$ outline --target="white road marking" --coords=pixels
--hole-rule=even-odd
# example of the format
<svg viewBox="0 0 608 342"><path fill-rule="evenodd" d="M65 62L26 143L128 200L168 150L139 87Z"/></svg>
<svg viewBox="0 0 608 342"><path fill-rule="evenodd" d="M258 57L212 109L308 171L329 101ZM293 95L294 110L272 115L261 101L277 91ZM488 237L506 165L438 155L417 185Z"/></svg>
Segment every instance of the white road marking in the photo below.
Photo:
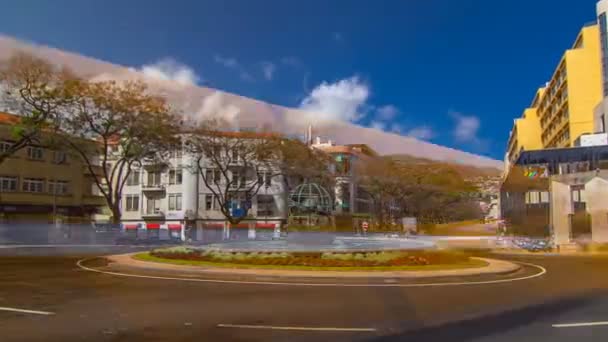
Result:
<svg viewBox="0 0 608 342"><path fill-rule="evenodd" d="M52 312L41 311L33 310L29 310L16 308L4 307L0 307L0 311L6 311L24 313L34 314L43 315L54 315L54 313Z"/></svg>
<svg viewBox="0 0 608 342"><path fill-rule="evenodd" d="M557 328L566 328L579 327L600 326L608 325L608 321L602 321L598 322L587 322L573 323L557 324L553 324L552 327Z"/></svg>
<svg viewBox="0 0 608 342"><path fill-rule="evenodd" d="M263 285L292 286L329 287L430 287L451 286L480 285L504 283L526 280L542 276L548 272L544 267L530 263L518 262L517 263L537 268L541 271L535 274L518 278L484 281L462 282L432 283L400 284L388 284L384 283L378 284L359 284L337 283L305 283L287 282L253 281L224 280L214 279L186 278L154 276L134 274L105 271L85 266L82 263L93 258L86 258L78 261L76 265L84 270L104 274L126 277L150 279L167 280L209 283L232 284Z"/></svg>
<svg viewBox="0 0 608 342"><path fill-rule="evenodd" d="M318 331L341 332L373 332L377 330L374 328L350 328L328 327L312 327L290 326L279 326L257 325L251 325L229 324L218 324L217 327L226 328L254 329L281 330L311 331Z"/></svg>

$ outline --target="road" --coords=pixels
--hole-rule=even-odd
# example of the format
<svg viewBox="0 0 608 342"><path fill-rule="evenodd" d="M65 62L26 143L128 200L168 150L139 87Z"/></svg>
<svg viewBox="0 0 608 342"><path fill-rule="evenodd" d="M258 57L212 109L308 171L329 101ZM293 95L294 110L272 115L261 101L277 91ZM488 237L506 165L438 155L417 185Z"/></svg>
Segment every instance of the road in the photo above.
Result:
<svg viewBox="0 0 608 342"><path fill-rule="evenodd" d="M608 258L560 257L509 257L546 267L547 273L539 277L525 280L473 285L420 287L389 287L297 286L235 283L212 283L159 279L123 277L86 271L75 265L84 254L89 257L118 250L62 250L60 255L51 249L36 249L35 256L22 255L10 256L6 249L0 255L0 330L3 341L284 341L524 341L591 341L608 340L608 273ZM102 267L104 262L98 259L86 264L92 267ZM438 279L425 282L467 281L467 279ZM577 326L554 327L555 324L585 323ZM521 272L533 272L530 267Z"/></svg>

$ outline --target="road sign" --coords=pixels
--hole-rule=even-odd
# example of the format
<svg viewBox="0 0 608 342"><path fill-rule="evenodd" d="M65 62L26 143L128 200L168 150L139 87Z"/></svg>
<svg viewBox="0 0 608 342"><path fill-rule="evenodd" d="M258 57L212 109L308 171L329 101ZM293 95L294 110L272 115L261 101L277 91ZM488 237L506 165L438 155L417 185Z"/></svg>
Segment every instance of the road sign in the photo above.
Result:
<svg viewBox="0 0 608 342"><path fill-rule="evenodd" d="M362 228L365 230L367 230L369 227L369 223L366 221L365 220L362 224Z"/></svg>

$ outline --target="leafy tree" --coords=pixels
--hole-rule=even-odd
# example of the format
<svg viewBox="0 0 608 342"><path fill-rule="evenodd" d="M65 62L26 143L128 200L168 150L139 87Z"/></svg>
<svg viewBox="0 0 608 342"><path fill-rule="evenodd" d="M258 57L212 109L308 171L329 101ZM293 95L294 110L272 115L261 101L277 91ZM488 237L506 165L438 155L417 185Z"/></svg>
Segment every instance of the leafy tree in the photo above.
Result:
<svg viewBox="0 0 608 342"><path fill-rule="evenodd" d="M69 105L63 107L65 116L59 127L61 133L61 142L75 153L80 156L112 213L112 223L119 223L122 215L120 206L123 188L133 167L148 164L162 163L167 154L178 142L176 134L179 128L175 125L179 120L173 115L164 98L149 94L145 85L140 82L128 82L118 83L114 81L94 82L81 81L76 85L71 87L69 96L72 100Z"/></svg>
<svg viewBox="0 0 608 342"><path fill-rule="evenodd" d="M203 123L188 134L186 146L188 151L194 155L193 167L196 171L219 204L220 210L223 215L230 224L238 224L248 215L252 201L262 187L268 184L281 173L273 164L272 143L273 137L271 133L223 131L223 123L218 121L209 121ZM238 216L231 206L236 202L240 204L242 212Z"/></svg>
<svg viewBox="0 0 608 342"><path fill-rule="evenodd" d="M61 108L72 101L70 94L73 87L77 80L73 73L68 68L60 68L44 60L25 53L21 52L13 55L8 59L0 62L0 89L2 93L0 97L3 106L8 111L19 116L11 128L11 137L13 141L8 149L0 153L0 163L13 154L29 145L42 143L42 130L52 131L53 127L62 120Z"/></svg>
<svg viewBox="0 0 608 342"><path fill-rule="evenodd" d="M307 181L327 179L327 156L319 151L315 151L299 141L285 138L277 134L265 133L227 131L221 121L207 121L188 134L187 143L187 150L195 156L193 166L219 204L221 213L230 224L237 224L248 216L251 202L261 189L273 182L280 181L285 195L289 194L289 190L297 184ZM232 209L233 201L239 202L243 211L237 216Z"/></svg>

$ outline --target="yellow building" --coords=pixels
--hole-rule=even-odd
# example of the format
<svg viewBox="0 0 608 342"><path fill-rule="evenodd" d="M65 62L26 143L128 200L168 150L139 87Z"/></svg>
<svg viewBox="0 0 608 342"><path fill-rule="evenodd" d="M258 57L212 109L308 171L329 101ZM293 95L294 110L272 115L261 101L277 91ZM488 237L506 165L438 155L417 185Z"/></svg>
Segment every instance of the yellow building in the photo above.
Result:
<svg viewBox="0 0 608 342"><path fill-rule="evenodd" d="M602 99L602 70L600 54L600 38L598 25L591 25L583 28L579 34L572 48L566 51L547 85L546 90L539 102L538 111L542 133L541 138L543 148L573 147L575 140L585 133L594 133L594 108Z"/></svg>
<svg viewBox="0 0 608 342"><path fill-rule="evenodd" d="M91 215L101 211L105 204L104 198L94 194L93 180L87 173L83 164L78 157L60 150L51 149L45 146L33 145L20 150L0 163L0 219L7 221L35 220L52 221L54 217L60 217L64 219L89 219ZM11 127L19 121L18 116L0 113L0 150L5 151L12 143Z"/></svg>
<svg viewBox="0 0 608 342"><path fill-rule="evenodd" d="M509 162L514 162L518 157L520 152L524 150L531 150L542 149L543 147L541 139L541 130L540 119L538 115L538 104L545 91L545 88L539 88L530 107L525 110L521 118L515 119L513 127L508 141L507 158Z"/></svg>
<svg viewBox="0 0 608 342"><path fill-rule="evenodd" d="M585 133L594 133L594 109L602 97L602 70L600 54L600 38L598 25L589 25L584 27L578 35L572 48L565 52L549 82L543 87L538 90L529 108L525 110L521 118L515 120L507 145L506 161L511 164L516 160L521 151L551 148L570 147L574 146L575 140Z"/></svg>

